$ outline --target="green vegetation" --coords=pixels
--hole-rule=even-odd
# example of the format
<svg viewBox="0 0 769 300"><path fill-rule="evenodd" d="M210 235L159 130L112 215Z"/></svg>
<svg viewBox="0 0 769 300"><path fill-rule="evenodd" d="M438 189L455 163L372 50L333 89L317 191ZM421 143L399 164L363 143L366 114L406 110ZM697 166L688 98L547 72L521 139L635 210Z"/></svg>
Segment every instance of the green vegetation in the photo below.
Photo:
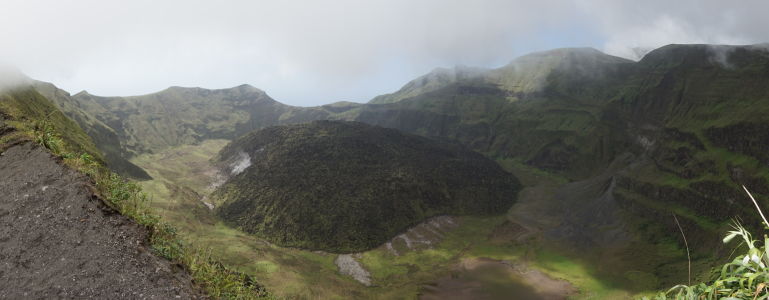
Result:
<svg viewBox="0 0 769 300"><path fill-rule="evenodd" d="M520 100L519 96L540 92L547 87L549 77L553 74L565 71L579 71L581 76L594 77L602 77L601 71L607 66L633 63L631 61L617 57L606 55L592 48L563 48L529 54L517 58L505 66L491 70L461 66L450 69L438 68L429 73L411 81L394 93L377 96L368 103L375 104L385 104L394 103L412 98L441 89L459 82L487 82L497 86L506 92L506 99L510 101Z"/></svg>
<svg viewBox="0 0 769 300"><path fill-rule="evenodd" d="M121 144L116 132L111 128L95 117L88 111L83 108L88 108L71 97L70 94L49 83L34 81L31 86L46 98L55 104L57 108L69 118L76 122L95 143L96 148L103 154L104 160L110 169L122 175L138 179L149 179L148 175L140 168L132 164L124 157L127 153L122 149ZM94 113L98 115L101 111L95 111Z"/></svg>
<svg viewBox="0 0 769 300"><path fill-rule="evenodd" d="M225 299L261 299L269 296L265 289L245 274L234 272L214 260L208 252L185 243L177 234L175 228L165 223L151 211L148 205L148 197L137 183L128 181L104 167L103 163L96 159L99 152L93 146L86 134L73 122L65 117L46 99L30 88L3 93L0 99L0 115L4 116L0 125L9 126L14 133L13 138L5 142L21 143L27 141L36 143L48 149L54 155L62 158L64 164L88 176L105 203L149 230L150 234L150 244L157 253L184 266L190 273L197 284L203 288L210 297ZM65 132L58 128L66 128ZM94 151L90 153L83 150Z"/></svg>
<svg viewBox="0 0 769 300"><path fill-rule="evenodd" d="M719 268L714 269L714 279L694 285L678 285L665 292L659 294L653 297L658 300L673 299L681 300L692 299L769 299L769 237L764 235L763 243L754 239L752 235L740 222L735 220L732 229L722 241L728 243L737 238L742 240L738 248L746 248L747 252L743 255L738 255L730 262L725 264ZM769 224L764 217L755 199L748 193L762 218L765 229L769 229Z"/></svg>
<svg viewBox="0 0 769 300"><path fill-rule="evenodd" d="M334 273L331 256L272 246L220 224L200 200L208 196L210 180L187 173L187 161L160 158L167 149L202 153L189 161L207 160L221 144L209 143L209 139L227 140L261 127L323 119L354 120L435 138L454 140L497 161L507 169L526 169L553 181L552 188L606 175L601 195L586 193L568 208L552 202L535 217L550 222L594 203L599 196L611 197L607 204L616 214L621 246L606 242L593 246L594 255L550 250L552 245L542 245L544 254L527 257L557 274L564 274L584 292L595 289L597 297L615 297L601 290L636 285L631 291L654 290L680 282L685 276L685 255L670 213L676 213L690 241L695 278L703 278L714 260L727 256L712 236L722 231L731 217L743 215L748 230L756 232L756 218L740 197L739 184L751 185L760 196L769 196L769 157L766 153L769 116L766 88L769 84L769 52L751 47L731 47L728 68L712 59L711 45L670 45L651 52L641 62L634 63L587 49L563 49L524 56L507 66L492 70L440 70L411 82L395 93L378 97L369 104L338 103L314 108L295 108L275 102L260 91L247 87L219 90L173 88L151 95L120 98L95 97L86 93L52 99L90 135L104 155L103 160L82 135L65 133L62 139L81 139L85 149L67 151L92 154L95 161L106 160L116 171L115 157L130 158L159 178L141 184L156 195L152 205L183 231L219 250L214 251L270 286L286 290L285 294L300 297L335 297L362 298L370 293ZM410 263L401 266L386 264L385 256L370 260L372 274L385 284L397 275L421 279ZM421 258L438 274L454 261L436 250ZM54 129L74 125L60 122L61 114L50 115ZM20 134L11 131L0 138L0 142L11 144ZM403 283L404 294L419 290L419 283ZM329 222L300 218L292 222ZM316 193L303 187L290 192ZM28 113L53 111L45 106ZM562 241L566 249L575 241ZM493 248L502 253L513 250ZM16 124L34 127L33 123Z"/></svg>
<svg viewBox="0 0 769 300"><path fill-rule="evenodd" d="M6 140L10 142L15 139L22 139L26 137L42 145L46 144L62 152L86 153L98 161L103 161L102 156L90 138L78 125L63 114L49 101L34 89L29 87L20 87L0 93L0 111L4 116L4 121L14 132ZM53 128L58 129L55 134Z"/></svg>
<svg viewBox="0 0 769 300"><path fill-rule="evenodd" d="M245 274L231 271L212 258L210 251L192 246L179 237L175 228L166 223L148 207L148 196L137 183L126 180L118 175L107 170L102 166L92 161L86 153L74 158L69 154L64 154L66 164L88 175L93 181L102 197L122 214L132 219L151 230L150 243L155 251L160 255L185 266L195 280L206 292L210 297L226 299L260 299L268 296L266 290Z"/></svg>
<svg viewBox="0 0 769 300"><path fill-rule="evenodd" d="M406 229L432 216L441 215L494 214L507 210L514 202L519 185L516 179L492 161L459 145L440 142L358 122L318 121L304 124L269 127L241 137L223 149L218 158L224 173L233 176L211 195L219 206L216 211L227 223L281 245L335 252L355 252L377 247ZM245 162L253 165L238 172L235 167Z"/></svg>
<svg viewBox="0 0 769 300"><path fill-rule="evenodd" d="M624 137L614 132L623 127L602 121L603 108L620 89L624 75L618 68L630 65L628 61L585 49L562 49L522 57L523 62L514 62L507 66L470 77L459 77L415 94L395 102L384 104L373 104L361 107L354 120L385 127L396 128L407 132L455 140L477 151L497 159L518 159L527 164L553 172L570 179L585 178L603 171L614 156L624 150ZM412 82L403 88L407 89L416 83Z"/></svg>
<svg viewBox="0 0 769 300"><path fill-rule="evenodd" d="M682 220L696 257L695 276L702 276L714 260L728 255L711 239L736 215L746 215L748 227L757 223L754 216L745 214L751 208L740 200L739 184L753 185L757 194L769 196L769 159L766 155L769 110L765 88L769 83L769 52L753 47L730 47L729 68L712 60L711 45L671 45L653 51L638 63L624 62L599 53L566 49L529 56L530 78L514 73L527 67L516 64L464 78L451 78L419 90L421 78L405 86L401 93L405 97L361 108L356 120L424 135L453 139L505 164L513 162L537 168L573 183L609 172L617 184L612 191L620 221L617 225L627 229L626 238L647 240L646 255L628 255L642 251L629 242L623 249L611 249L615 253L625 253L641 273L628 274L641 278L657 278L658 288L680 281L680 265L674 262L686 257L657 255L657 248L681 248L680 241L672 238L677 229L672 222L671 212L675 212ZM536 92L515 93L514 86L526 89L540 83ZM596 195L588 195L577 202L588 206ZM596 261L592 262L603 268L615 262ZM655 280L644 280L652 290ZM552 206L552 215L559 211L558 206Z"/></svg>
<svg viewBox="0 0 769 300"><path fill-rule="evenodd" d="M155 154L141 155L131 160L146 169L154 179L140 183L152 195L151 204L156 212L179 229L180 234L197 245L208 248L227 265L252 276L259 282L267 286L276 297L289 299L306 298L329 299L412 299L427 285L444 276L450 276L456 265L467 259L486 258L525 263L531 268L544 272L553 278L565 279L572 283L579 292L573 299L630 299L629 286L611 282L610 278L620 276L629 268L622 264L629 257L623 257L612 261L617 267L619 273L597 276L596 263L535 239L516 242L501 238L493 238L495 229L505 224L507 218L500 216L469 216L457 218L460 227L447 233L443 240L429 250L409 251L400 256L393 256L385 247L364 251L361 263L371 274L375 286L366 287L346 276L340 275L334 263L336 255L322 252L281 247L226 225L220 221L199 201L207 195L204 182L211 180L210 165L206 166L207 158L215 156L226 143L221 140L212 140L196 145L174 147ZM538 179L526 176L520 178L535 186ZM544 176L548 174L529 167L529 172ZM682 249L675 248L673 252L679 259Z"/></svg>
<svg viewBox="0 0 769 300"><path fill-rule="evenodd" d="M68 98L61 98L60 103L73 102L84 111L97 119L88 122L107 125L116 134L120 155L129 158L137 154L152 153L174 146L194 144L209 139L233 139L252 130L281 123L292 123L313 120L327 117L331 113L323 108L302 108L289 106L279 103L260 90L246 84L228 89L210 90L199 88L172 87L156 93L141 96L125 97L100 97L83 92ZM110 136L94 135L94 139L100 141Z"/></svg>
<svg viewBox="0 0 769 300"><path fill-rule="evenodd" d="M314 298L319 299L374 298L377 291L369 291L364 287L351 279L339 275L334 264L335 255L275 246L251 235L225 225L199 200L207 194L205 186L198 183L210 181L212 165L205 165L227 142L222 140L212 140L196 145L173 147L156 154L146 154L135 157L132 161L146 169L154 179L141 182L146 191L152 194L151 205L154 211L176 227L185 240L193 241L195 245L207 248L226 265L251 276L258 282L270 287L270 292L279 298L295 299ZM184 176L166 170L170 169ZM200 194L190 191L199 190Z"/></svg>

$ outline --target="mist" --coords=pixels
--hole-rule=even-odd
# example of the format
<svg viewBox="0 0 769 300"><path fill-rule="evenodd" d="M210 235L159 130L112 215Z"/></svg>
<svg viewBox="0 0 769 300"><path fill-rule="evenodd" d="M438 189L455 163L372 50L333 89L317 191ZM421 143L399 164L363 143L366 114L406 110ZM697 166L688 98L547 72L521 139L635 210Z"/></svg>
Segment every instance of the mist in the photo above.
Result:
<svg viewBox="0 0 769 300"><path fill-rule="evenodd" d="M0 91L14 88L23 85L29 84L31 81L31 79L25 76L21 71L14 67L9 65L4 65L0 64Z"/></svg>
<svg viewBox="0 0 769 300"><path fill-rule="evenodd" d="M641 58L637 49L652 49L669 43L751 44L769 41L769 27L763 13L769 10L769 2L754 0L724 9L719 1L557 1L449 0L401 1L199 1L34 1L9 0L0 3L0 61L16 66L31 78L51 82L73 93L83 90L103 96L134 95L155 92L170 86L198 86L208 88L225 88L247 83L264 90L274 98L288 104L308 106L338 101L365 102L377 95L394 91L410 80L435 68L462 65L490 68L502 66L516 57L530 52L562 47L592 47L611 54L632 59Z"/></svg>

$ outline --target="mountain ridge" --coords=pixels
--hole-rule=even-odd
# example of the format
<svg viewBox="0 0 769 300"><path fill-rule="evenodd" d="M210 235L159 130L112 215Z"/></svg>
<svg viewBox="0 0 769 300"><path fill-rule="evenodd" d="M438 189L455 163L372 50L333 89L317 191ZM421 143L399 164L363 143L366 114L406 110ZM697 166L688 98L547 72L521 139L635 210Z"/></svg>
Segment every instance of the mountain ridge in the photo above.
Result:
<svg viewBox="0 0 769 300"><path fill-rule="evenodd" d="M438 68L409 82L396 92L378 96L369 101L370 104L378 104L393 103L425 93L431 92L458 82L475 80L487 82L498 86L509 93L523 95L540 91L548 75L555 70L574 70L581 71L583 76L599 64L633 63L632 61L603 53L593 48L560 48L523 55L500 67L488 69L462 66L456 66L450 69L444 68Z"/></svg>
<svg viewBox="0 0 769 300"><path fill-rule="evenodd" d="M679 247L676 224L671 222L670 213L676 214L696 250L695 257L704 259L728 254L713 235L720 235L729 218L740 215L750 226L758 226L749 203L745 203L739 185L749 183L761 199L769 195L769 169L763 164L767 159L760 150L769 147L762 138L769 120L769 60L765 46L669 45L649 52L638 63L583 49L556 52L542 61L531 62L528 67L538 72L522 74L520 68L511 68L513 76L501 71L490 77L454 77L421 91L418 85L404 85L403 98L391 103L339 103L313 107L294 107L274 102L265 106L232 107L226 111L204 108L189 117L193 123L220 113L249 110L241 119L224 121L222 127L238 127L223 134L212 134L210 128L191 126L160 132L152 128L165 124L175 124L176 119L147 113L162 106L132 109L132 102L113 98L110 106L93 106L94 111L115 115L110 127L120 127L120 140L128 156L148 151L156 151L182 143L194 143L213 137L230 139L263 127L324 119L357 121L433 138L456 141L495 160L510 161L578 182L609 174L614 186L609 193L595 193L572 201L590 206L609 200L614 211L606 213L620 215L617 224L628 230L624 237L636 241L647 240L654 248L671 242ZM640 272L664 278L669 270L652 266L648 262L636 266ZM575 219L575 230L594 230ZM84 99L75 99L87 108L93 104ZM160 138L179 138L169 142Z"/></svg>

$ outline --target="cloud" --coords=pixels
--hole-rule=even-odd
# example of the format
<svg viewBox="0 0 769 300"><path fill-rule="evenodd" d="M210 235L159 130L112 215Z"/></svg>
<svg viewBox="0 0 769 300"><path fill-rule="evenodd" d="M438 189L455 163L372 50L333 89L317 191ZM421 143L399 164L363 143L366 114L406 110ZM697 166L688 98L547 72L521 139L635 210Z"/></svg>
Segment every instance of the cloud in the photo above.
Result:
<svg viewBox="0 0 769 300"><path fill-rule="evenodd" d="M532 36L539 26L557 26L552 20L566 19L571 8L552 0L534 2L494 0L464 1L447 0L301 1L87 1L4 0L0 5L0 58L18 66L31 76L53 82L73 92L85 89L97 94L122 95L153 92L171 85L223 87L249 83L266 90L276 98L296 104L316 104L339 100L365 101L379 93L391 91L410 78L438 66L500 64L513 58L522 44L514 41L524 38L535 41ZM551 21L541 22L542 16Z"/></svg>
<svg viewBox="0 0 769 300"><path fill-rule="evenodd" d="M14 88L21 85L21 86L26 85L31 83L31 79L27 77L19 70L12 66L0 64L0 91L2 91L10 88Z"/></svg>
<svg viewBox="0 0 769 300"><path fill-rule="evenodd" d="M0 1L0 60L16 65L31 77L52 82L72 92L83 90L102 95L132 95L157 91L172 85L220 88L248 83L263 89L278 100L297 105L314 105L343 100L366 101L376 95L397 90L403 83L436 67L450 67L458 64L486 67L497 67L527 52L555 47L592 46L620 56L634 57L633 48L656 47L669 43L707 42L712 43L752 43L769 40L766 35L769 27L761 13L769 11L766 2L752 1L741 2L742 6L726 5L721 1L683 1L539 0L425 0L253 1L239 0L207 1L19 0Z"/></svg>
<svg viewBox="0 0 769 300"><path fill-rule="evenodd" d="M736 2L688 0L671 1L651 0L646 1L580 0L578 6L589 13L595 21L595 27L606 39L601 48L608 53L633 59L639 59L636 50L653 49L668 44L704 43L709 44L751 44L769 41L769 23L765 16L765 12L769 11L769 1L749 0Z"/></svg>

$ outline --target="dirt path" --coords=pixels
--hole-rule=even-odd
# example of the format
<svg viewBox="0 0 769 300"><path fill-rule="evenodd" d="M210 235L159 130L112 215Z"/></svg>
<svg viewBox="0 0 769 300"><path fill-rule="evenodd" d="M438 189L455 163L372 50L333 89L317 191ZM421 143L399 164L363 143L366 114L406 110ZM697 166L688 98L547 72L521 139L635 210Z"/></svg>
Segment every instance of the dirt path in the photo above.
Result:
<svg viewBox="0 0 769 300"><path fill-rule="evenodd" d="M131 299L190 299L203 298L192 284L189 275L178 267L152 254L145 243L148 232L130 220L110 210L89 191L81 175L58 164L52 156L40 148L28 144L10 148L0 156L0 299L66 298Z"/></svg>

